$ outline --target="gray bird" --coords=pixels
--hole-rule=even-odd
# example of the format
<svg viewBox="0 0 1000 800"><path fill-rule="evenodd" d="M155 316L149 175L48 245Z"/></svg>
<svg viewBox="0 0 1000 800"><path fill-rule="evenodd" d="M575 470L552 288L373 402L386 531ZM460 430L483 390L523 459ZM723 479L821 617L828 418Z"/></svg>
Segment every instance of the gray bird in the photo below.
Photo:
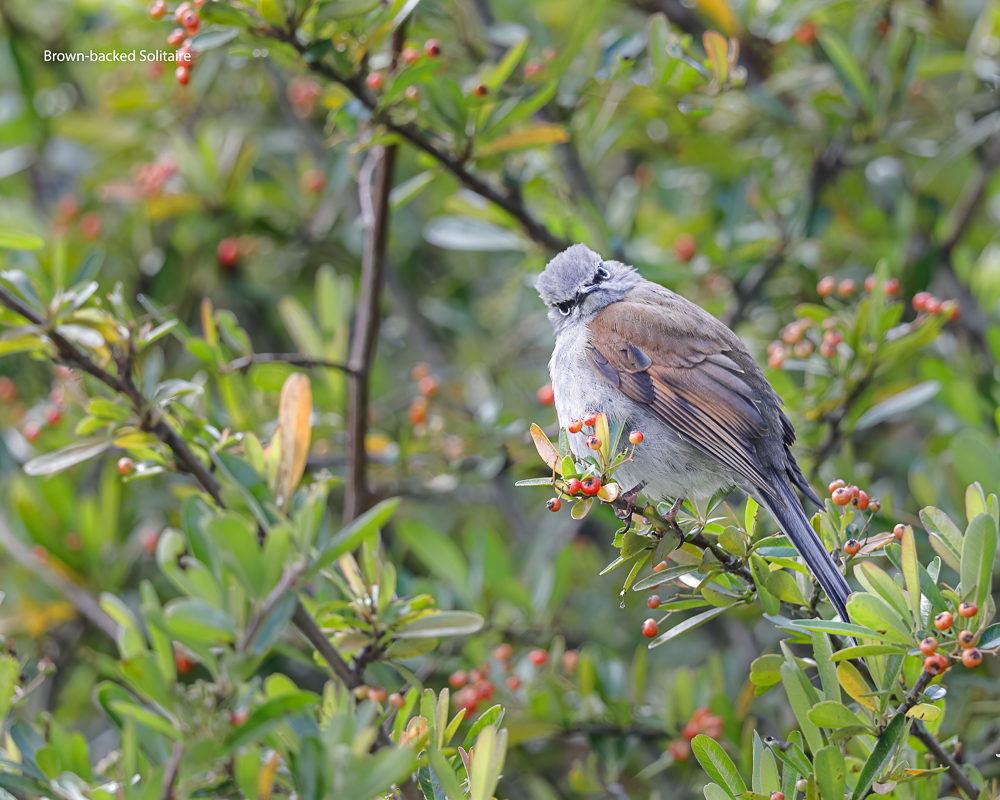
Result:
<svg viewBox="0 0 1000 800"><path fill-rule="evenodd" d="M781 400L739 338L728 327L692 302L642 277L631 265L606 260L580 243L569 248L551 260L535 284L557 336L549 366L559 423L563 427L589 413L600 412L644 433L643 445L615 474L623 489L638 488L653 502L682 498L705 499L724 489L740 488L769 510L820 583L842 619L848 620L846 603L851 590L809 522L795 493L796 488L818 506L821 502L806 481L789 449L796 435L782 408ZM570 435L570 447L579 456L587 454L584 433Z"/></svg>

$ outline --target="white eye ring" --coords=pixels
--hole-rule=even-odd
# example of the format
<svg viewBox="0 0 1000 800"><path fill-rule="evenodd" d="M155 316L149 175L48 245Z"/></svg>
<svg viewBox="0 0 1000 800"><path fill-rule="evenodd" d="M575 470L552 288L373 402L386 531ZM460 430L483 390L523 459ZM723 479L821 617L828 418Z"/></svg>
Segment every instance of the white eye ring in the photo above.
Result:
<svg viewBox="0 0 1000 800"><path fill-rule="evenodd" d="M575 303L571 301L567 301L557 305L559 312L564 316L568 316L572 311L573 307Z"/></svg>

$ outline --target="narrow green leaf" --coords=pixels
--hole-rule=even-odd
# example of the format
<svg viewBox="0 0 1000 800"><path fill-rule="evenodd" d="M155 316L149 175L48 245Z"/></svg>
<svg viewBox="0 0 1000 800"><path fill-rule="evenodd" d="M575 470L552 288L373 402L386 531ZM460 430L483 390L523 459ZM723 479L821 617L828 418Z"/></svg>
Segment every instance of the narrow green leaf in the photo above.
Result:
<svg viewBox="0 0 1000 800"><path fill-rule="evenodd" d="M794 714L810 749L815 754L823 745L823 737L817 725L810 720L809 711L812 705L812 701L804 684L807 680L801 669L786 662L781 669L782 683Z"/></svg>
<svg viewBox="0 0 1000 800"><path fill-rule="evenodd" d="M814 756L814 766L821 798L844 798L846 780L846 763L838 745L831 744L818 751Z"/></svg>
<svg viewBox="0 0 1000 800"><path fill-rule="evenodd" d="M963 598L973 599L980 608L985 608L987 600L990 596L992 585L992 573L997 550L997 527L991 515L984 513L979 513L971 520L965 534L962 552L960 575L961 579L961 594Z"/></svg>
<svg viewBox="0 0 1000 800"><path fill-rule="evenodd" d="M651 649L659 646L707 622L727 610L728 606L724 607L714 607L706 611L689 618L665 632L650 642L648 646Z"/></svg>
<svg viewBox="0 0 1000 800"><path fill-rule="evenodd" d="M729 756L715 740L703 734L699 734L691 742L692 749L700 765L711 778L726 789L732 798L746 790L746 786Z"/></svg>
<svg viewBox="0 0 1000 800"><path fill-rule="evenodd" d="M867 795L873 783L889 761L897 746L903 739L907 724L906 716L896 713L876 742L858 777L851 800L863 800Z"/></svg>

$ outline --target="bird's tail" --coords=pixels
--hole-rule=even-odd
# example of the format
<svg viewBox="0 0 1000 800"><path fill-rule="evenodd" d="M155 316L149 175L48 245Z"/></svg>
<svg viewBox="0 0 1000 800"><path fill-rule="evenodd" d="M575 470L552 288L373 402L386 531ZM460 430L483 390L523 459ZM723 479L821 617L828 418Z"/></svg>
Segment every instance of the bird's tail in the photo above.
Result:
<svg viewBox="0 0 1000 800"><path fill-rule="evenodd" d="M783 485L779 485L777 497L765 499L764 504L768 509L797 551L805 560L807 565L844 621L849 621L846 604L852 590L809 522L799 502L790 489Z"/></svg>

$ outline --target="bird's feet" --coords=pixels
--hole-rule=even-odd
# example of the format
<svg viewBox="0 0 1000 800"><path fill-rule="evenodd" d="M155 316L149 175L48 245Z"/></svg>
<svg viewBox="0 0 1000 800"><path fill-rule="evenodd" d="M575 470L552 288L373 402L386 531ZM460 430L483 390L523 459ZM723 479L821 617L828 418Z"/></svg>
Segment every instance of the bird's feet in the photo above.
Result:
<svg viewBox="0 0 1000 800"><path fill-rule="evenodd" d="M618 519L626 522L626 530L631 526L632 516L635 511L637 498L639 494L646 485L645 480L631 489L621 494L611 504L615 514Z"/></svg>
<svg viewBox="0 0 1000 800"><path fill-rule="evenodd" d="M678 497L668 511L664 514L663 519L684 544L685 538L683 532L676 520L677 515L683 505L685 497Z"/></svg>

